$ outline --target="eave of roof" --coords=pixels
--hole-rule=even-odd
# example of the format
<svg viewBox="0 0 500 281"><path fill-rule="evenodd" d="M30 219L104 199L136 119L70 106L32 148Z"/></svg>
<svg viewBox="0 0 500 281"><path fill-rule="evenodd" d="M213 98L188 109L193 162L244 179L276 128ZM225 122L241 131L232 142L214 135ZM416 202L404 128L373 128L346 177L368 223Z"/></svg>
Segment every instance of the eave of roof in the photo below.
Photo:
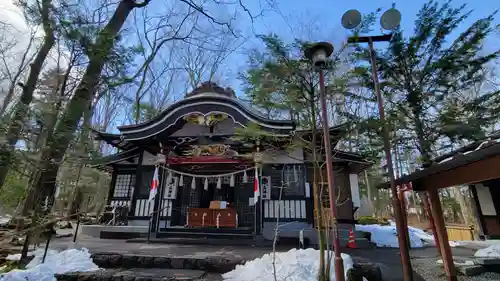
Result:
<svg viewBox="0 0 500 281"><path fill-rule="evenodd" d="M91 167L100 166L107 166L122 161L126 161L134 158L139 156L140 152L139 148L134 148L132 149L107 156L98 158L99 159L92 159L89 164Z"/></svg>
<svg viewBox="0 0 500 281"><path fill-rule="evenodd" d="M135 148L136 146L135 144L125 141L120 134L116 134L104 132L98 130L93 128L91 128L91 133L95 136L94 139L97 140L101 140L115 147L125 150L129 150Z"/></svg>
<svg viewBox="0 0 500 281"><path fill-rule="evenodd" d="M396 179L396 185L401 185L424 178L431 175L450 170L475 162L499 155L500 155L500 142L497 140L492 143L491 139L483 141L478 145L473 145L467 146L469 150L459 149L453 155L443 159L440 163L434 164L428 168L414 172ZM390 183L386 182L376 187L379 189L386 189L390 188ZM474 147L474 150L470 150ZM465 151L462 153L459 151Z"/></svg>

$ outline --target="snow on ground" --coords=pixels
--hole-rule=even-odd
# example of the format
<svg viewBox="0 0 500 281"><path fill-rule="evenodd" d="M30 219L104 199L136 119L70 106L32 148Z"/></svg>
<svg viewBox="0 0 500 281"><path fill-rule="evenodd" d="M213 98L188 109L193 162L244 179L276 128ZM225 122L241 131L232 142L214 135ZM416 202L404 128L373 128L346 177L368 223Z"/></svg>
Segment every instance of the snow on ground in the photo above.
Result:
<svg viewBox="0 0 500 281"><path fill-rule="evenodd" d="M12 254L8 255L5 259L11 261L19 261L21 259L21 255L20 253L18 254ZM33 256L34 253L32 252L28 252L27 256L29 256L27 257Z"/></svg>
<svg viewBox="0 0 500 281"><path fill-rule="evenodd" d="M356 230L360 231L371 232L371 241L375 243L379 247L387 247L398 248L399 246L396 228L395 224L389 225L356 225ZM409 233L410 243L412 248L420 248L432 244L434 239L433 236L428 234L424 231L420 229L409 226Z"/></svg>
<svg viewBox="0 0 500 281"><path fill-rule="evenodd" d="M319 250L310 249L293 249L287 252L282 252L276 253L276 259L275 263L276 271L276 279L274 275L273 264L273 254L266 254L260 258L247 262L243 265L238 265L234 270L223 275L224 281L259 281L276 280L299 281L305 281L316 280L319 266ZM344 275L346 275L348 269L353 268L353 261L349 255L342 253L344 268ZM331 280L335 281L333 258L332 257L331 270Z"/></svg>
<svg viewBox="0 0 500 281"><path fill-rule="evenodd" d="M42 249L39 249L34 252L35 258L27 265L26 270L17 270L1 275L0 276L0 281L56 281L55 274L59 274L71 272L85 272L99 270L98 266L94 264L87 249L78 250L76 249L71 249L60 252L49 250L45 259L45 263L41 264L44 253Z"/></svg>
<svg viewBox="0 0 500 281"><path fill-rule="evenodd" d="M500 244L496 244L483 249L479 249L479 250L475 252L474 256L479 257L485 257L500 258Z"/></svg>
<svg viewBox="0 0 500 281"><path fill-rule="evenodd" d="M10 215L0 215L0 225L4 225L6 224L10 221L11 217Z"/></svg>

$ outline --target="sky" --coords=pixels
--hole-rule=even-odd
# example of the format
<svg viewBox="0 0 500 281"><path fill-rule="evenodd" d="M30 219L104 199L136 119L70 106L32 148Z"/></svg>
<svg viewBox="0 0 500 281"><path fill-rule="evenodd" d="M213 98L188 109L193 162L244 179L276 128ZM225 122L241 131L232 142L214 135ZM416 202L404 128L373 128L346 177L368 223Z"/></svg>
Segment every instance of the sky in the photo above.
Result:
<svg viewBox="0 0 500 281"><path fill-rule="evenodd" d="M267 34L273 32L279 34L285 41L291 41L297 36L309 40L328 41L336 45L346 39L348 33L341 25L342 14L351 9L357 9L363 14L373 12L380 8L382 12L391 8L394 2L402 16L401 27L404 33L408 35L413 32L415 19L418 11L428 1L424 0L407 0L403 1L381 0L360 0L351 2L343 0L278 0L278 12L268 12L261 18L255 20L253 24L249 21L245 21L248 34L252 32L256 34ZM487 16L496 9L500 9L500 0L455 0L452 5L456 7L466 3L468 8L473 10L472 14L452 36L456 36L477 19ZM232 57L234 63L244 67L246 56L245 48L242 52ZM245 1L245 3L254 3L250 6L253 11L258 10L259 1ZM379 23L379 18L372 34L380 34ZM253 40L244 47L255 46L256 42ZM316 30L313 35L303 29L309 29ZM498 36L496 42L490 42L498 47L499 43ZM496 16L496 24L500 24L500 17ZM238 87L239 81L233 81L234 86ZM491 47L485 46L486 50Z"/></svg>
<svg viewBox="0 0 500 281"><path fill-rule="evenodd" d="M303 39L329 41L337 45L348 35L340 23L341 17L347 10L356 9L363 14L369 13L381 8L382 12L390 8L394 2L396 7L402 14L401 26L406 35L412 32L416 14L427 0L396 1L388 0L360 0L353 2L342 0L274 0L277 4L272 11L267 11L252 22L240 8L241 17L238 21L238 27L249 40L231 57L230 67L233 73L239 71L245 67L248 49L259 45L257 41L253 38L255 34L268 34L272 32L276 33L286 41L292 41L296 36ZM462 27L457 29L457 34L477 19L488 15L496 9L500 9L500 1L496 0L453 0L454 6L466 4L468 8L474 10L472 14L464 23ZM13 4L13 0L0 0L0 20L9 22L21 31L26 30L22 16L17 8ZM258 13L268 0L242 0L254 15ZM163 0L153 0L149 9L154 9L156 5L162 5ZM495 23L500 24L500 16L498 16ZM374 30L374 33L378 33L382 30Z"/></svg>
<svg viewBox="0 0 500 281"><path fill-rule="evenodd" d="M394 2L402 17L401 27L406 36L412 33L417 11L428 1L424 0L407 0L403 1L381 0L359 0L355 2L335 0L274 0L277 4L272 11L267 11L252 22L248 16L240 9L241 16L238 20L237 25L246 38L244 45L229 57L225 64L225 74L228 85L220 85L225 87L230 86L241 96L242 89L241 82L237 78L238 73L245 70L247 64L248 50L255 47L263 47L254 35L275 33L287 42L291 42L295 38L314 41L330 41L337 47L347 36L348 32L342 28L340 21L343 13L351 9L357 9L363 14L375 11L379 8L384 11L390 8ZM500 0L456 0L452 2L454 7L467 3L467 7L473 10L472 15L458 28L453 36L457 35L477 19L487 16L496 9L500 9ZM6 21L15 26L20 32L19 38L27 30L19 10L12 4L14 0L0 0L0 21ZM241 0L253 14L257 14L263 4L271 0ZM496 38L497 40L492 39L485 45L485 49L498 48L500 33ZM147 8L153 11L168 0L153 0ZM379 24L377 19L377 27L372 34L380 34ZM497 16L496 24L500 24L500 16Z"/></svg>

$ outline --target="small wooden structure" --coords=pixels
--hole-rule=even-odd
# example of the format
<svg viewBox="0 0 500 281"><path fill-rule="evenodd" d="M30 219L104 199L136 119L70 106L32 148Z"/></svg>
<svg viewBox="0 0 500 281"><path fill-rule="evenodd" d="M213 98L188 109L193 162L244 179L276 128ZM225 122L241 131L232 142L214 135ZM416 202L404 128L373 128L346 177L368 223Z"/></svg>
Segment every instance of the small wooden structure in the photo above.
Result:
<svg viewBox="0 0 500 281"><path fill-rule="evenodd" d="M422 193L424 200L428 197L436 231L436 241L441 253L449 280L457 280L455 267L453 263L449 243L449 239L438 194L439 189L455 186L466 185L470 186L473 194L481 228L481 236L485 239L500 238L500 134L496 133L486 138L434 159L434 164L427 168L402 177L396 180L396 185L401 186L411 183L413 191ZM389 188L389 184L385 183L378 188Z"/></svg>

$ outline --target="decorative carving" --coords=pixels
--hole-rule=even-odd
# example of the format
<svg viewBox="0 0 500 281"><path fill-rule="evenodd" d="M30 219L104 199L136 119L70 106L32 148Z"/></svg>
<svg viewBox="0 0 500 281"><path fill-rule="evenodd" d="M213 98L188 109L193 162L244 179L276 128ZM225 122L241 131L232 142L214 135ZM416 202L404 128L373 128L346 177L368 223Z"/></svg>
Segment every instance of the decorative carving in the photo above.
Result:
<svg viewBox="0 0 500 281"><path fill-rule="evenodd" d="M224 156L233 157L238 156L238 153L230 148L230 145L218 144L213 144L209 145L190 145L191 149L188 150L183 153L184 156L192 156L196 157L201 156Z"/></svg>
<svg viewBox="0 0 500 281"><path fill-rule="evenodd" d="M192 113L185 116L184 119L186 122L199 125L209 126L213 126L218 123L228 118L227 114L211 112L207 114L196 113Z"/></svg>
<svg viewBox="0 0 500 281"><path fill-rule="evenodd" d="M174 140L176 144L176 146L181 146L179 145L185 144L196 141L198 139L194 137L180 137L176 140Z"/></svg>
<svg viewBox="0 0 500 281"><path fill-rule="evenodd" d="M206 167L202 165L187 165L186 168L189 171L198 171L203 169L204 168Z"/></svg>
<svg viewBox="0 0 500 281"><path fill-rule="evenodd" d="M166 155L160 153L156 155L156 164L166 164Z"/></svg>
<svg viewBox="0 0 500 281"><path fill-rule="evenodd" d="M227 96L228 97L235 98L236 96L234 90L228 87L226 88L225 89L219 86L215 83L213 82L208 81L201 83L201 85L200 86L189 93L186 94L186 97L189 97L204 93L215 93Z"/></svg>

